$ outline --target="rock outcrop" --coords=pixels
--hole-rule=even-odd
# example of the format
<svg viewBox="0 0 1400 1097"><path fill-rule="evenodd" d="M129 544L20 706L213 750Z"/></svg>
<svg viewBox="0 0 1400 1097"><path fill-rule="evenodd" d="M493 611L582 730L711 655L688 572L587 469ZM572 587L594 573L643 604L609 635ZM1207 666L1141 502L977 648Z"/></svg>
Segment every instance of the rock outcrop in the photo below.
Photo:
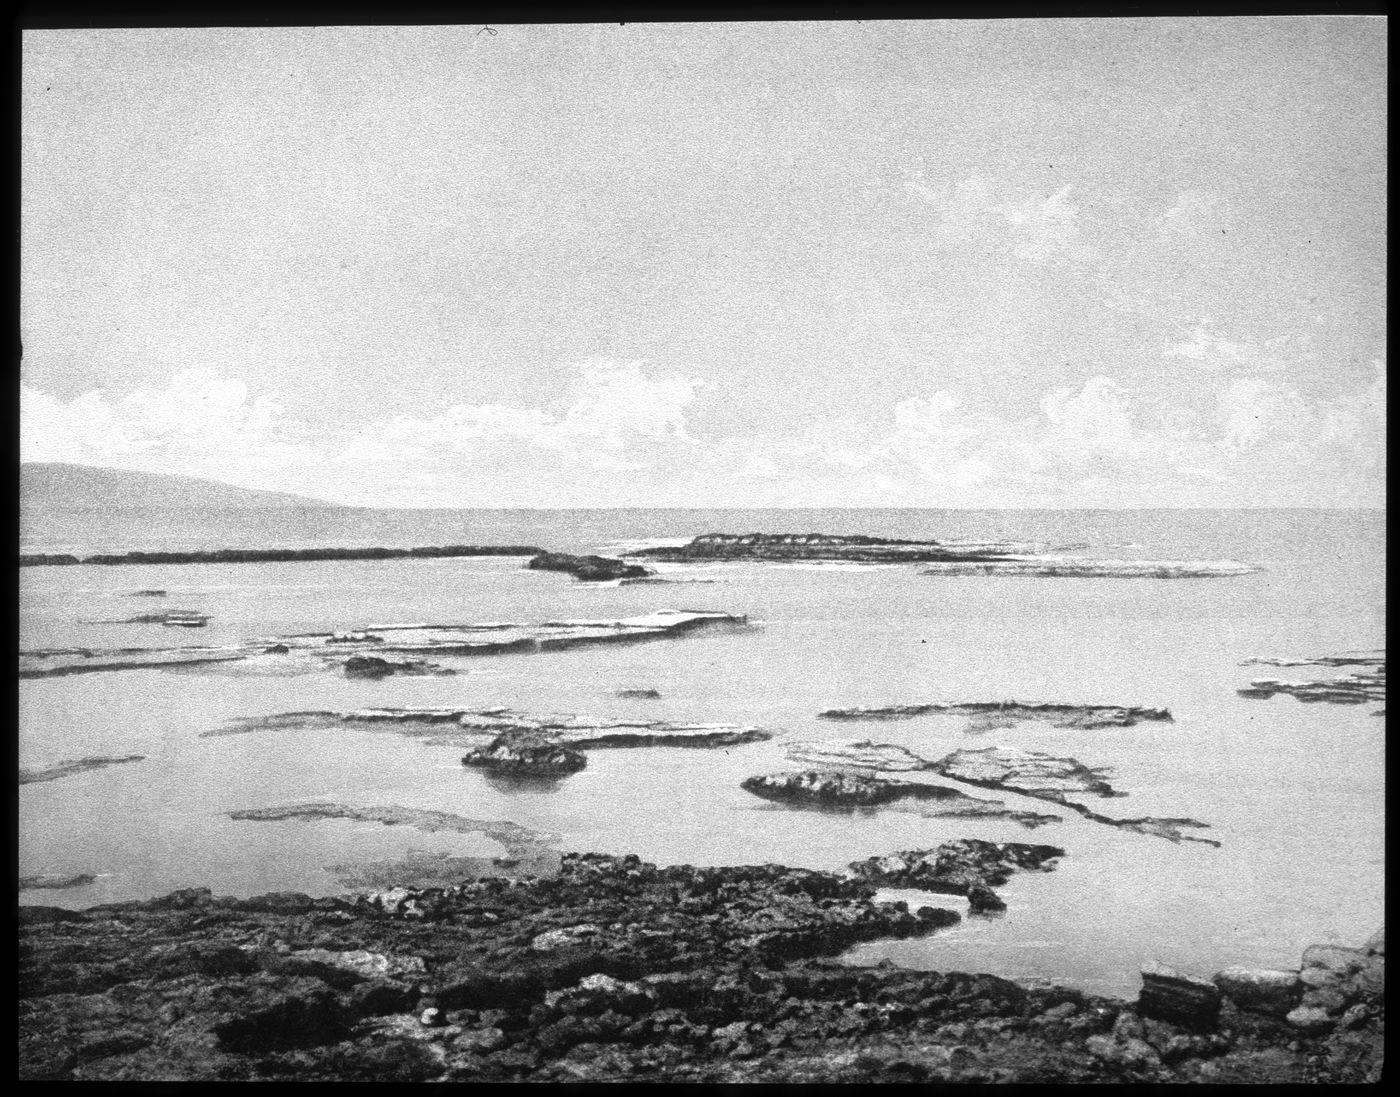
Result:
<svg viewBox="0 0 1400 1097"><path fill-rule="evenodd" d="M528 561L525 567L535 570L559 571L571 574L580 581L593 582L604 582L622 579L637 579L650 576L652 572L644 566L628 563L620 559L593 555L576 555L552 552L541 552Z"/></svg>
<svg viewBox="0 0 1400 1097"><path fill-rule="evenodd" d="M914 782L892 781L875 777L839 772L808 771L750 777L742 782L743 789L763 798L797 806L850 809L895 805L907 806L921 814L934 816L1007 818L1030 828L1061 820L1059 816L1010 810L1002 801L980 799L948 787Z"/></svg>

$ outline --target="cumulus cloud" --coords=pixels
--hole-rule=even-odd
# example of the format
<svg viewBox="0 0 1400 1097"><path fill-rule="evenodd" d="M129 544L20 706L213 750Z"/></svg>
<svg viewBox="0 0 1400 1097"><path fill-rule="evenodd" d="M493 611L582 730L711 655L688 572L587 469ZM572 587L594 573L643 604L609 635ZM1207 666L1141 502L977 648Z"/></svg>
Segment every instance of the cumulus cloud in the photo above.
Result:
<svg viewBox="0 0 1400 1097"><path fill-rule="evenodd" d="M208 371L183 371L165 389L140 389L116 400L91 392L66 402L22 385L21 452L25 460L58 460L181 473L375 506L934 506L1377 505L1384 496L1385 365L1375 362L1369 385L1311 402L1279 375L1242 371L1218 377L1202 410L1166 403L1104 374L1045 393L1034 410L1024 415L970 405L950 387L895 400L883 424L836 418L813 423L800 434L695 436L685 416L700 387L685 377L650 370L640 363L593 360L578 365L572 390L551 408L463 403L431 415L371 419L311 445L276 400ZM1207 333L1184 345L1218 357L1220 340Z"/></svg>
<svg viewBox="0 0 1400 1097"><path fill-rule="evenodd" d="M21 456L25 461L65 461L100 464L179 458L237 457L283 441L279 434L284 408L270 397L252 396L245 383L202 368L177 372L165 389L140 388L113 402L97 390L64 402L22 382L21 387Z"/></svg>

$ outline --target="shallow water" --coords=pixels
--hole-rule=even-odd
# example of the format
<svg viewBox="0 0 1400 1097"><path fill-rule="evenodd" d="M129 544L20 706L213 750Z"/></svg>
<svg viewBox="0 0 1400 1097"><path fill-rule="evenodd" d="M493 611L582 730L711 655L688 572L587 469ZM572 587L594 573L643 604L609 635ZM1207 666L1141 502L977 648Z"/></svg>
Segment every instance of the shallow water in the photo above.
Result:
<svg viewBox="0 0 1400 1097"><path fill-rule="evenodd" d="M431 512L332 511L225 514L26 514L22 551L112 551L264 545L531 543L564 550L612 550L626 543L728 530L860 532L890 536L1090 543L1092 553L1111 558L1241 560L1267 569L1254 575L1208 580L1084 579L920 575L916 567L845 568L742 564L670 570L715 583L590 586L504 558L21 569L21 647L205 644L390 621L539 621L563 617L623 617L668 608L746 612L759 627L634 646L451 660L456 677L348 680L327 672L294 677L250 676L223 668L105 673L20 682L20 765L33 767L85 756L144 753L146 761L20 787L20 874L100 872L88 887L22 893L22 901L80 906L202 885L224 894L345 890L330 866L426 853L491 856L499 849L483 837L346 821L231 821L228 811L312 800L425 808L480 819L505 819L559 835L561 848L636 853L659 863L779 862L834 870L857 858L968 837L1056 844L1068 851L1055 872L1016 875L1001 891L1011 909L923 940L867 944L856 955L926 967L1056 979L1104 993L1135 995L1138 964L1153 958L1204 974L1233 962L1287 967L1310 942L1363 940L1383 921L1383 719L1360 707L1237 698L1251 677L1329 677L1345 670L1240 667L1249 656L1306 656L1383 644L1384 515L1317 511L1116 512L746 511ZM1125 798L1090 802L1105 814L1190 816L1209 823L1221 849L1116 830L1075 816L1031 832L1007 821L931 818L894 810L850 814L791 810L743 792L743 777L787 768L784 741L815 738L888 740L934 757L960 746L1023 746L1109 767ZM200 738L233 718L317 708L501 704L527 711L760 724L776 740L712 751L655 748L591 752L588 768L549 789L507 785L459 765L461 751L371 728L278 731ZM961 717L930 717L891 723L839 723L815 718L825 708L927 701L1005 699L1168 706L1176 722L1087 730L1033 724L972 734ZM205 630L79 623L171 607L202 610L214 618ZM1054 810L1037 801L970 788L1026 810ZM662 700L618 699L617 689L656 687ZM928 895L922 902L964 909L961 899ZM150 587L170 591L166 600L130 597Z"/></svg>

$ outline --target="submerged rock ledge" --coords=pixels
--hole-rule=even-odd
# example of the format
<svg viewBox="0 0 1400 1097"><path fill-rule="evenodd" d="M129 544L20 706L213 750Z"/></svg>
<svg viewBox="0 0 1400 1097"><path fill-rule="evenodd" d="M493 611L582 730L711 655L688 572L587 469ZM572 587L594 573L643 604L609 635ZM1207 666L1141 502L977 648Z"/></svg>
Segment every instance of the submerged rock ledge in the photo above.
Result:
<svg viewBox="0 0 1400 1097"><path fill-rule="evenodd" d="M876 902L871 880L779 866L658 868L635 857L568 853L554 877L488 879L446 887L320 899L290 892L237 900L190 888L159 899L74 910L29 905L19 909L19 1078L26 1080L156 1080L832 1082L1357 1082L1378 1080L1383 1059L1383 941L1353 950L1308 951L1305 971L1334 976L1339 992L1309 1014L1258 1012L1251 979L1230 974L1215 1009L1180 1022L1158 1006L1188 1000L1154 967L1154 986L1167 989L1133 1004L1060 987L1026 986L989 975L847 966L828 959L861 941L926 934L959 920L953 911Z"/></svg>

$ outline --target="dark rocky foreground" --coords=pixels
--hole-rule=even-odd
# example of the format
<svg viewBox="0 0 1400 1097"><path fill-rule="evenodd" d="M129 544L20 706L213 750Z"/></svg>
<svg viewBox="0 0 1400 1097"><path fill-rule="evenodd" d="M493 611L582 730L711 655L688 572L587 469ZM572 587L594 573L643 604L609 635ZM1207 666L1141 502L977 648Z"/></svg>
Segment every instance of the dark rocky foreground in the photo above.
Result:
<svg viewBox="0 0 1400 1097"><path fill-rule="evenodd" d="M254 563L341 560L368 560L494 556L533 556L545 551L535 546L446 545L408 548L368 547L338 547L291 549L269 549L233 548L213 550L171 551L137 551L115 554L97 554L80 558L71 554L19 554L19 566L162 564Z"/></svg>
<svg viewBox="0 0 1400 1097"><path fill-rule="evenodd" d="M874 884L865 879L775 866L659 869L631 857L567 855L557 877L489 878L441 889L398 889L351 899L281 894L237 901L192 888L160 899L72 911L48 907L19 908L19 1075L21 1079L232 1080L382 1080L962 1082L1355 1082L1379 1079L1383 1050L1383 938L1362 949L1309 949L1298 972L1222 972L1213 983L1152 967L1137 1005L1061 988L1021 985L988 975L847 967L830 958L861 940L927 934L958 920L952 911L874 902Z"/></svg>

